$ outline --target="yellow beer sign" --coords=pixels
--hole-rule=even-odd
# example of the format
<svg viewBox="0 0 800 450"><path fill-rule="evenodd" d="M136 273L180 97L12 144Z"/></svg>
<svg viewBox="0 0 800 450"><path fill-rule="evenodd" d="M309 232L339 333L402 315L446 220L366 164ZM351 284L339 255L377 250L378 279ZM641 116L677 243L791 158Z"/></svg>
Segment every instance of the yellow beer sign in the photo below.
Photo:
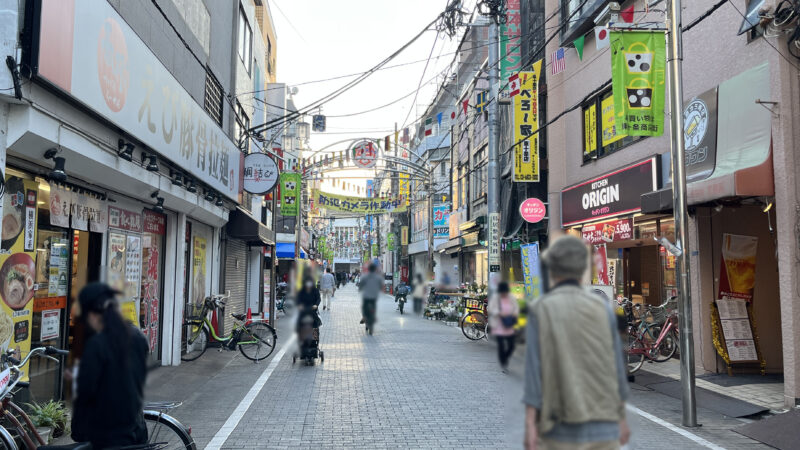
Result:
<svg viewBox="0 0 800 450"><path fill-rule="evenodd" d="M536 182L540 181L538 148L539 140L538 130L539 126L538 107L538 87L542 61L540 60L533 64L533 72L519 72L520 86L520 92L514 98L514 182Z"/></svg>

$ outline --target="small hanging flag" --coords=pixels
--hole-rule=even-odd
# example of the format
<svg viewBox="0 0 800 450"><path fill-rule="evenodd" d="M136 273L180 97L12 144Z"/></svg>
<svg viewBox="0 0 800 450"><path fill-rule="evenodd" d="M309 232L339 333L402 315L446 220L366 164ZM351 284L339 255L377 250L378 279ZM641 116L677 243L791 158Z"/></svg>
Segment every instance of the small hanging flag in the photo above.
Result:
<svg viewBox="0 0 800 450"><path fill-rule="evenodd" d="M620 16L623 21L627 23L630 23L634 21L634 5L632 5L627 8L623 10L620 12Z"/></svg>
<svg viewBox="0 0 800 450"><path fill-rule="evenodd" d="M595 27L594 32L595 30L595 37L596 47L598 51L604 48L609 47L609 33L606 27L603 26L599 27Z"/></svg>
<svg viewBox="0 0 800 450"><path fill-rule="evenodd" d="M443 114L444 113L440 112L436 115L437 120L437 124L440 126L441 126L442 118L443 118Z"/></svg>
<svg viewBox="0 0 800 450"><path fill-rule="evenodd" d="M564 48L560 48L551 54L551 74L555 75L565 70L565 59Z"/></svg>
<svg viewBox="0 0 800 450"><path fill-rule="evenodd" d="M486 103L487 93L488 92L484 91L482 92L478 92L477 96L476 109L478 113L483 113L486 109Z"/></svg>
<svg viewBox="0 0 800 450"><path fill-rule="evenodd" d="M469 103L469 100L465 100L462 102L462 106L463 114L466 115L467 115Z"/></svg>
<svg viewBox="0 0 800 450"><path fill-rule="evenodd" d="M578 54L580 60L582 60L583 56L584 46L585 40L585 36L581 35L583 36L577 37L573 43L575 47Z"/></svg>
<svg viewBox="0 0 800 450"><path fill-rule="evenodd" d="M509 97L513 97L520 93L520 86L519 75L520 74L516 73L509 77L508 81L509 87Z"/></svg>
<svg viewBox="0 0 800 450"><path fill-rule="evenodd" d="M456 113L455 108L454 108L450 110L450 116L451 120L454 120L456 117Z"/></svg>
<svg viewBox="0 0 800 450"><path fill-rule="evenodd" d="M432 125L433 121L432 118L427 118L425 121L425 126L424 135L429 137L432 133Z"/></svg>

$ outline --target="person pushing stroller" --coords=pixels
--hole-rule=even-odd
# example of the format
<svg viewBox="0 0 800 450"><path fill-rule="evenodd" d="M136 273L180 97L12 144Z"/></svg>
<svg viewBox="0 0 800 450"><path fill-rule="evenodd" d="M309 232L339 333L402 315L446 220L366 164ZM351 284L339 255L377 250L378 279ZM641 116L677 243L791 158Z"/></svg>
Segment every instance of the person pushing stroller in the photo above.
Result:
<svg viewBox="0 0 800 450"><path fill-rule="evenodd" d="M307 366L313 364L313 360L318 357L324 362L324 356L323 352L319 350L319 327L323 324L318 313L318 308L321 301L320 290L316 287L312 278L309 276L304 279L302 290L297 295L296 305L298 310L298 314L296 328L300 353L294 355L293 362L299 357L306 361Z"/></svg>

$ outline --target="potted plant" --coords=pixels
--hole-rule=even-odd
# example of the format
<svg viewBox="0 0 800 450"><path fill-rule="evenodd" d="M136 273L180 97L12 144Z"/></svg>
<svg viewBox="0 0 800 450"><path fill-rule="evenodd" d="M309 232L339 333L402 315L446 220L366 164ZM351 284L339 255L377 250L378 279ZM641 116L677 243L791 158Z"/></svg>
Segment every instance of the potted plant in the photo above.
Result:
<svg viewBox="0 0 800 450"><path fill-rule="evenodd" d="M47 442L50 442L51 432L53 437L59 437L68 431L69 416L67 411L62 402L51 400L46 403L42 404L37 403L27 404L31 411L29 415L40 436Z"/></svg>

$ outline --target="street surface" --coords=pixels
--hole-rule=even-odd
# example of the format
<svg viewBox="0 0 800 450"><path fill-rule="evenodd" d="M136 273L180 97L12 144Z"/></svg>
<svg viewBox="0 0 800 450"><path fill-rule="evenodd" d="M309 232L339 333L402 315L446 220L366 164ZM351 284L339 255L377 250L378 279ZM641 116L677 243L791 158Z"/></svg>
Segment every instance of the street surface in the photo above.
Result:
<svg viewBox="0 0 800 450"><path fill-rule="evenodd" d="M392 298L385 295L379 303L375 336L366 336L360 320L360 299L353 283L338 291L331 311L322 311L321 347L325 353L325 362L309 367L291 361L296 345L291 338L291 317L278 319L278 347L271 358L256 365L235 352L209 351L197 361L155 371L148 381L147 400L179 400L185 402L172 414L190 427L199 448L247 449L252 448L328 448L521 449L523 416L522 393L524 348L518 349L508 376L502 373L496 359L495 347L491 342L466 340L459 329L409 314L399 315ZM686 429L679 427L681 406L679 401L633 383L628 418L634 434L629 448L657 449L734 448L769 448L729 430L746 422L700 408L697 413L702 428Z"/></svg>

